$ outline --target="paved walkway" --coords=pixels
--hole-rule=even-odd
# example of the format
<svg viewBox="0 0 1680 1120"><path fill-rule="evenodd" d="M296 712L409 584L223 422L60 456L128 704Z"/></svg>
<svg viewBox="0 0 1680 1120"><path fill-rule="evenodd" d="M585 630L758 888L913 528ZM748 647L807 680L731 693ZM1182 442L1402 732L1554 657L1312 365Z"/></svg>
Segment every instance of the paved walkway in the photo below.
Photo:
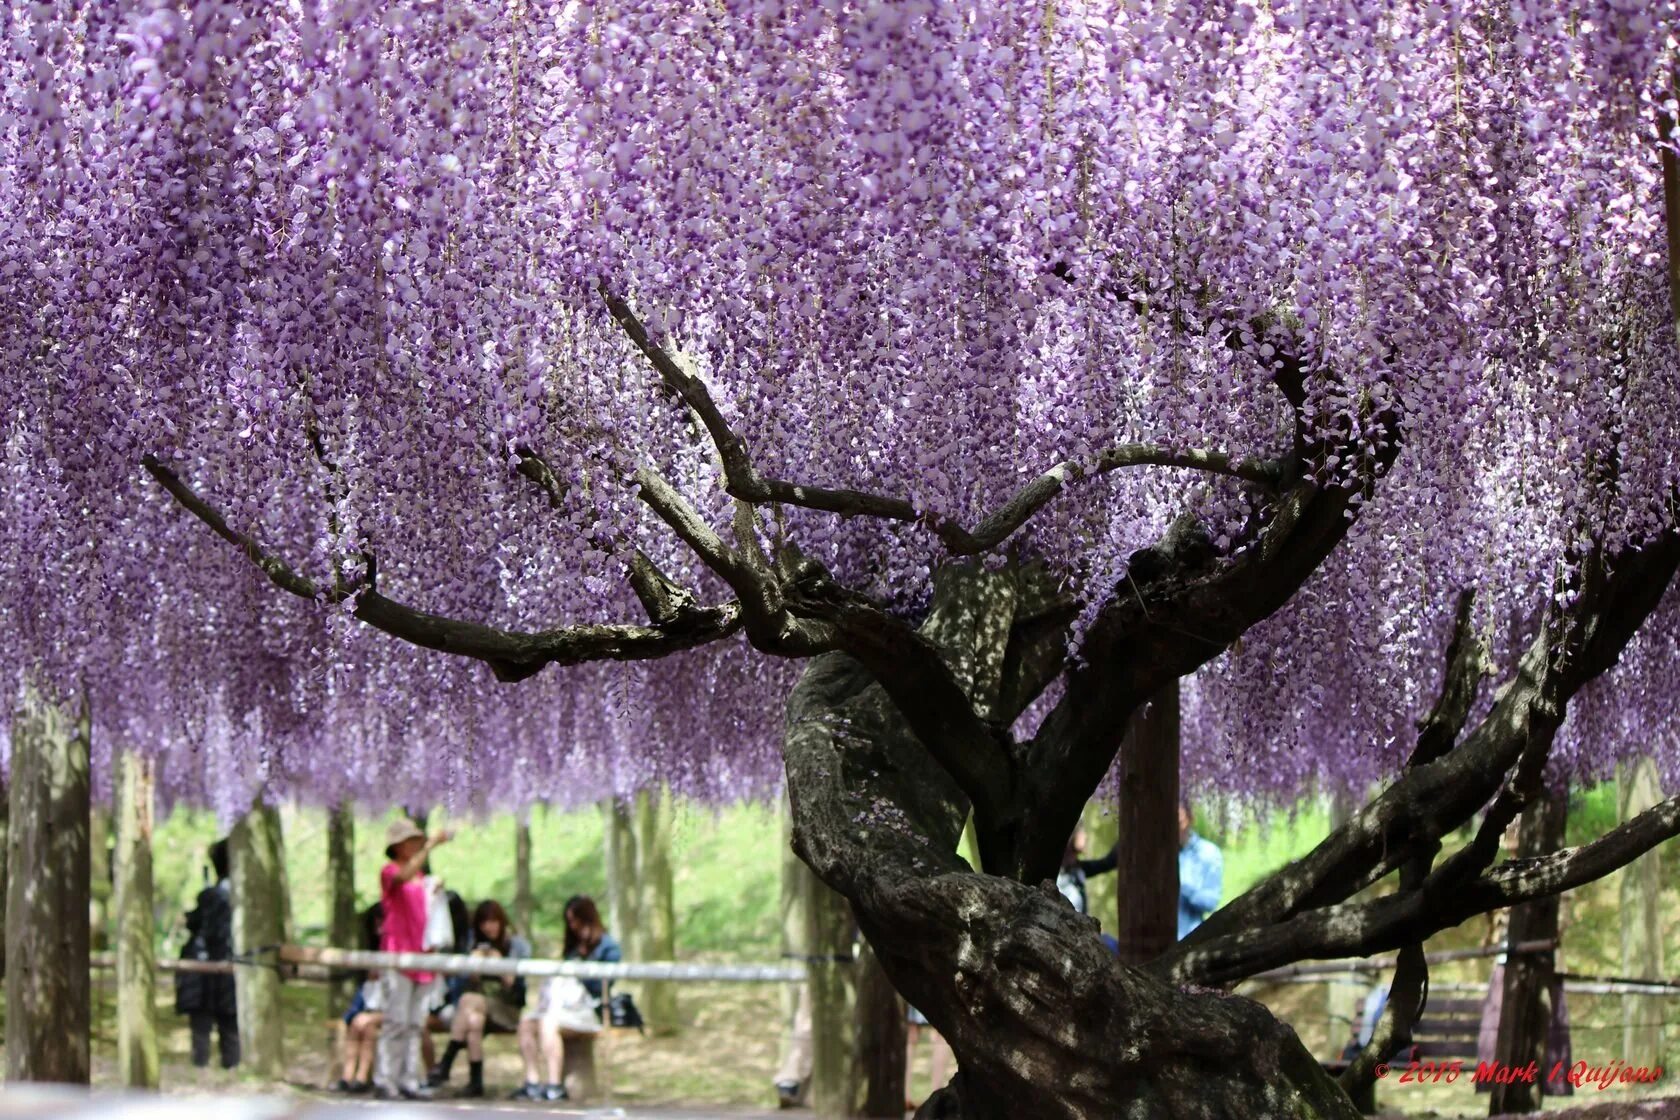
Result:
<svg viewBox="0 0 1680 1120"><path fill-rule="evenodd" d="M0 1089L0 1120L429 1120L515 1120L520 1117L562 1120L767 1120L772 1117L791 1118L809 1113L725 1108L694 1108L627 1105L586 1105L449 1101L385 1104L376 1102L227 1095L126 1094L44 1086L19 1086Z"/></svg>

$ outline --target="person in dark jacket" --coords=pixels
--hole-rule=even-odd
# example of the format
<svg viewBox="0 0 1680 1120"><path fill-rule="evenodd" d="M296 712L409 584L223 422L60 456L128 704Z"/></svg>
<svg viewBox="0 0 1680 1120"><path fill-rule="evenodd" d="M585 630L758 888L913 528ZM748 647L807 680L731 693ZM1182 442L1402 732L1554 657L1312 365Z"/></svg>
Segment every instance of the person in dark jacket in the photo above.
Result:
<svg viewBox="0 0 1680 1120"><path fill-rule="evenodd" d="M221 1065L225 1070L237 1067L240 1056L234 976L222 973L178 972L175 1010L190 1017L192 1064L201 1068L209 1066L211 1030L218 1032ZM181 958L205 961L227 961L233 958L232 910L228 876L229 864L228 845L225 837L210 847L209 856L217 880L198 894L195 907L186 917L189 938Z"/></svg>

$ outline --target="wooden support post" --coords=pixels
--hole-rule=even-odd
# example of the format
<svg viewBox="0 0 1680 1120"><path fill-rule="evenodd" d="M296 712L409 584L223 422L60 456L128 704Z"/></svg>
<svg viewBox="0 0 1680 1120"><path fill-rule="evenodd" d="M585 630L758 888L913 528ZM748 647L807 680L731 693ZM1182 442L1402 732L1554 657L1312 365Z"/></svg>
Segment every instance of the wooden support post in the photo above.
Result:
<svg viewBox="0 0 1680 1120"><path fill-rule="evenodd" d="M529 808L520 813L516 825L515 852L515 884L513 924L523 936L529 937L535 921L531 873L532 846Z"/></svg>
<svg viewBox="0 0 1680 1120"><path fill-rule="evenodd" d="M360 947L358 912L356 904L354 859L355 823L350 803L342 803L328 812L327 871L329 891L329 943L336 947ZM327 1015L335 1020L354 997L355 976L347 971L336 974L333 983L326 988Z"/></svg>
<svg viewBox="0 0 1680 1120"><path fill-rule="evenodd" d="M1619 886L1622 975L1645 979L1662 979L1665 971L1660 905L1664 883L1660 848L1655 848L1618 872ZM1619 1057L1632 1066L1654 1067L1665 1064L1661 1015L1656 1012L1666 1001L1650 997L1622 995L1623 1043ZM1618 776L1618 817L1624 822L1657 804L1663 796L1653 759L1644 758L1622 767Z"/></svg>
<svg viewBox="0 0 1680 1120"><path fill-rule="evenodd" d="M671 853L674 825L674 805L668 789L642 791L637 798L637 841L638 863L637 884L641 892L640 911L644 933L642 943L643 960L675 960L675 929L673 875ZM674 1033L679 1027L676 986L670 982L652 981L643 986L643 1011L649 1030L656 1035Z"/></svg>
<svg viewBox="0 0 1680 1120"><path fill-rule="evenodd" d="M159 1081L159 1058L156 1018L156 984L152 842L155 789L154 761L125 751L117 759L118 800L116 817L115 880L117 995L117 1061L119 1082L128 1088L155 1089Z"/></svg>
<svg viewBox="0 0 1680 1120"><path fill-rule="evenodd" d="M282 839L279 812L260 801L237 822L229 837L234 946L238 954L249 954L282 943ZM278 1079L284 1070L282 1013L278 970L266 967L242 967L236 970L236 999L242 1059L259 1078Z"/></svg>
<svg viewBox="0 0 1680 1120"><path fill-rule="evenodd" d="M1176 680L1163 687L1134 715L1122 741L1116 884L1118 907L1117 938L1121 963L1138 966L1158 957L1176 941L1179 893L1177 804L1179 800L1179 686Z"/></svg>
<svg viewBox="0 0 1680 1120"><path fill-rule="evenodd" d="M859 1116L902 1120L907 1093L907 1054L908 1030L906 1006L882 968L872 948L865 942L857 962L856 1028L858 1052L856 1076L861 1083L851 1098L859 1103Z"/></svg>
<svg viewBox="0 0 1680 1120"><path fill-rule="evenodd" d="M620 941L627 957L633 960L643 960L640 910L640 893L636 886L637 860L634 808L630 801L610 797L602 803L604 840L606 855L609 903L608 924Z"/></svg>
<svg viewBox="0 0 1680 1120"><path fill-rule="evenodd" d="M108 806L90 806L89 837L89 904L90 950L96 952L110 951L111 908L114 889L112 854L112 815Z"/></svg>
<svg viewBox="0 0 1680 1120"><path fill-rule="evenodd" d="M804 943L807 956L812 1017L812 1042L813 1060L811 1102L818 1117L837 1118L853 1115L858 1077L855 1070L858 1059L857 1035L854 1009L856 969L853 959L855 923L848 901L825 885L789 852L789 858L797 865L805 920Z"/></svg>
<svg viewBox="0 0 1680 1120"><path fill-rule="evenodd" d="M1533 1084L1520 1079L1493 1085L1489 1115L1539 1111L1548 1069L1545 1062L1548 1031L1553 1012L1555 952L1511 953L1505 966L1501 1012L1495 1056L1499 1065L1515 1069L1533 1062L1539 1072ZM1517 857L1529 858L1545 855L1562 846L1567 812L1566 794L1545 793L1530 803L1520 819ZM1555 896L1526 902L1512 908L1509 930L1510 945L1536 941L1556 942L1558 931L1559 901Z"/></svg>
<svg viewBox="0 0 1680 1120"><path fill-rule="evenodd" d="M91 723L85 699L74 723L50 707L31 701L13 727L9 798L8 869L6 927L6 1080L87 1084L90 1072L90 845L89 754Z"/></svg>

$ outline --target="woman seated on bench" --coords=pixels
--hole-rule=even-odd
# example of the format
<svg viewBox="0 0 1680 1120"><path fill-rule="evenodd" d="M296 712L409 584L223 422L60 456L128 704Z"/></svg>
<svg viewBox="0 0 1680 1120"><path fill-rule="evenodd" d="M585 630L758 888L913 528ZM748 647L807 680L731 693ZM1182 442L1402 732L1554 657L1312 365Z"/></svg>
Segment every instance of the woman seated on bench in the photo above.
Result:
<svg viewBox="0 0 1680 1120"><path fill-rule="evenodd" d="M526 994L524 977L465 976L457 978L460 990L450 1025L450 1042L440 1062L431 1071L427 1083L435 1088L447 1082L455 1059L463 1048L468 1052L469 1080L461 1097L483 1097L483 1041L486 1033L514 1033L518 1028ZM471 919L470 956L528 960L533 954L528 940L513 934L504 908L496 900L485 900L478 905Z"/></svg>
<svg viewBox="0 0 1680 1120"><path fill-rule="evenodd" d="M563 1083L563 1037L598 1033L601 1029L606 988L601 980L552 977L543 985L536 1006L523 1013L518 1028L521 1053L525 1067L525 1085L511 1096L515 1099L566 1101L569 1095ZM565 910L566 929L563 958L607 963L621 961L622 955L618 942L607 933L593 899L579 895L568 899ZM538 1080L546 1064L547 1082Z"/></svg>

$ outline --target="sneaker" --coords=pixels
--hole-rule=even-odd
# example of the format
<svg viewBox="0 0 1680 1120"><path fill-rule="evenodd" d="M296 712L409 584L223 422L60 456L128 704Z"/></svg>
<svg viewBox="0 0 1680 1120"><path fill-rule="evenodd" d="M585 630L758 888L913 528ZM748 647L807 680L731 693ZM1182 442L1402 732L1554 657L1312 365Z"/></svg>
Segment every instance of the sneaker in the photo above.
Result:
<svg viewBox="0 0 1680 1120"><path fill-rule="evenodd" d="M329 1091L348 1094L355 1092L354 1083L342 1078L340 1078L331 1085Z"/></svg>
<svg viewBox="0 0 1680 1120"><path fill-rule="evenodd" d="M778 1106L783 1109L796 1107L800 1106L799 1084L794 1082L778 1082L775 1086L778 1097Z"/></svg>
<svg viewBox="0 0 1680 1120"><path fill-rule="evenodd" d="M470 1083L455 1093L456 1098L461 1099L480 1099L486 1096L484 1088L481 1084L474 1084Z"/></svg>
<svg viewBox="0 0 1680 1120"><path fill-rule="evenodd" d="M510 1094L508 1100L542 1100L542 1087L536 1083L527 1083Z"/></svg>
<svg viewBox="0 0 1680 1120"><path fill-rule="evenodd" d="M436 1088L446 1084L448 1080L448 1076L439 1065L432 1068L428 1073L425 1084L427 1087Z"/></svg>
<svg viewBox="0 0 1680 1120"><path fill-rule="evenodd" d="M402 1099L402 1095L397 1091L386 1086L376 1086L374 1094L376 1099L382 1101L397 1101Z"/></svg>
<svg viewBox="0 0 1680 1120"><path fill-rule="evenodd" d="M569 1100L569 1093L563 1084L554 1084L543 1087L541 1099L547 1101L562 1101Z"/></svg>
<svg viewBox="0 0 1680 1120"><path fill-rule="evenodd" d="M435 1093L431 1088L423 1086L415 1086L417 1087L401 1089L400 1095L402 1099L413 1101L429 1101L435 1099Z"/></svg>

